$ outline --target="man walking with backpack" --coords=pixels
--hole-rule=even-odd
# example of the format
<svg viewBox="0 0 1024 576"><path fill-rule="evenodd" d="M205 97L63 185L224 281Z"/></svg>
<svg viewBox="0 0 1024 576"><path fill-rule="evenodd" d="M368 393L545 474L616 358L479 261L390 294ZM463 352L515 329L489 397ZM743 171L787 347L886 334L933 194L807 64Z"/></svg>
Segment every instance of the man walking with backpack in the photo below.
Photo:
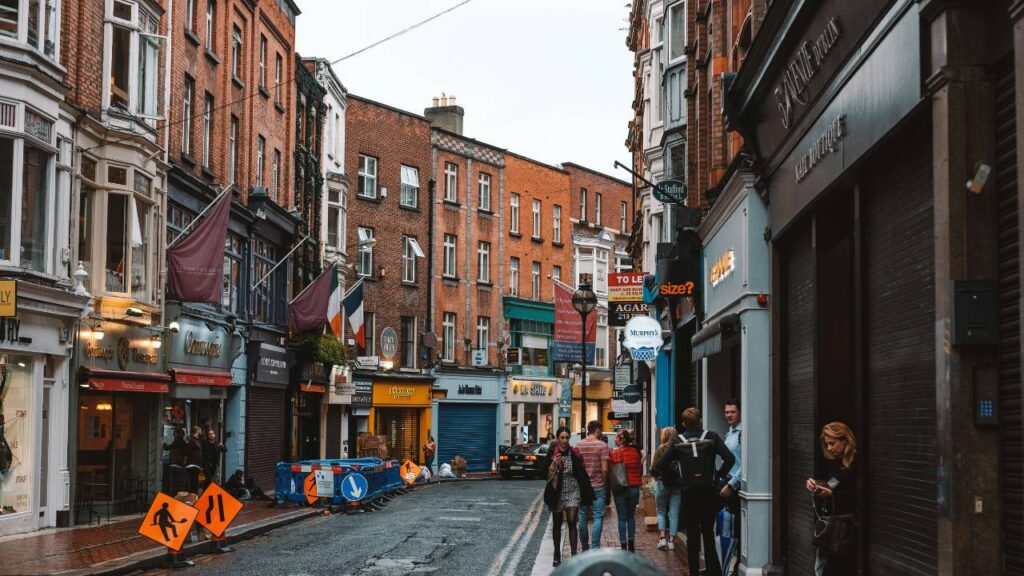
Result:
<svg viewBox="0 0 1024 576"><path fill-rule="evenodd" d="M665 470L670 466L676 466L681 476L680 484L683 492L683 513L687 536L688 563L691 574L698 574L701 547L703 543L707 576L722 576L720 562L715 548L714 535L715 516L720 506L718 480L727 483L731 478L728 473L733 467L736 458L716 432L704 430L700 411L694 407L685 409L682 415L685 432L674 439L670 449L665 452L654 466L660 470ZM716 457L721 457L722 465L715 469Z"/></svg>

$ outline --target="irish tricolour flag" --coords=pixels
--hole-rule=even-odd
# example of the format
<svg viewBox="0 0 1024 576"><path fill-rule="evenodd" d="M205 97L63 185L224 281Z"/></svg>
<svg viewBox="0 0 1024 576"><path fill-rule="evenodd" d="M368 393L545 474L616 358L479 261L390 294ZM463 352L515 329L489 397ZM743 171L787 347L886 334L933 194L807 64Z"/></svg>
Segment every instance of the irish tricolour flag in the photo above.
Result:
<svg viewBox="0 0 1024 576"><path fill-rule="evenodd" d="M365 339L363 322L364 318L363 293L363 280L359 280L356 284L351 287L346 293L342 302L347 317L355 337L356 341L360 347L365 347ZM339 320L339 331L340 329L340 318Z"/></svg>
<svg viewBox="0 0 1024 576"><path fill-rule="evenodd" d="M341 304L342 294L337 271L335 267L332 273L330 295L327 308L327 313L328 323L332 332L336 338L341 338L342 332Z"/></svg>

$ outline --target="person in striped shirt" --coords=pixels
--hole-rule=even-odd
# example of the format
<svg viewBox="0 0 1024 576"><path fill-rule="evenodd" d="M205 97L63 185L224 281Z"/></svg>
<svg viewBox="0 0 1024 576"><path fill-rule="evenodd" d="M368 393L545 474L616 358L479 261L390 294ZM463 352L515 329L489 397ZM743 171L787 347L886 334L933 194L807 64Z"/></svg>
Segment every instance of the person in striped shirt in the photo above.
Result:
<svg viewBox="0 0 1024 576"><path fill-rule="evenodd" d="M578 532L582 549L599 548L603 525L603 519L608 499L607 483L608 461L610 452L607 443L603 438L603 431L600 421L594 420L587 424L588 436L577 443L576 449L580 452L595 495L592 505L583 505L580 509ZM593 517L593 525L590 534L590 543L587 542L587 521L588 515Z"/></svg>

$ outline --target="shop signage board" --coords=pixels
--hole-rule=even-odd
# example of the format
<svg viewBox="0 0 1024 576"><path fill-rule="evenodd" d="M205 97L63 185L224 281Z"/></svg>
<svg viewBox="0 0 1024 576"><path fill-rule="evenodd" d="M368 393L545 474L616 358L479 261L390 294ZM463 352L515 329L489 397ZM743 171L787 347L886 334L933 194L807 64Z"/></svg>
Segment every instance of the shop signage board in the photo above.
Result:
<svg viewBox="0 0 1024 576"><path fill-rule="evenodd" d="M12 279L2 279L0 282L0 317L4 318L8 318L16 316L17 310L17 281Z"/></svg>
<svg viewBox="0 0 1024 576"><path fill-rule="evenodd" d="M614 387L616 391L620 391L628 385L632 384L632 366L631 362L626 362L615 366L614 377Z"/></svg>
<svg viewBox="0 0 1024 576"><path fill-rule="evenodd" d="M629 404L639 403L641 396L638 386L633 385L629 385L622 390L621 396L623 401ZM620 411L614 408L612 410Z"/></svg>
<svg viewBox="0 0 1024 576"><path fill-rule="evenodd" d="M677 180L665 180L656 184L653 189L653 196L658 200L665 204L684 205L687 198L687 187L685 183Z"/></svg>
<svg viewBox="0 0 1024 576"><path fill-rule="evenodd" d="M626 325L624 345L630 353L633 360L644 361L653 361L663 344L661 324L651 316L639 316L630 320Z"/></svg>
<svg viewBox="0 0 1024 576"><path fill-rule="evenodd" d="M627 402L625 399L613 398L611 404L612 410L617 413L625 413L630 414L642 412L642 405L639 401L635 402Z"/></svg>
<svg viewBox="0 0 1024 576"><path fill-rule="evenodd" d="M198 513L195 520L217 537L221 537L227 528L242 509L243 504L216 484L211 482L196 502L195 507Z"/></svg>
<svg viewBox="0 0 1024 576"><path fill-rule="evenodd" d="M627 273L611 273L608 277L608 304L609 308L608 325L613 326L625 326L629 319L636 316L647 315L649 309L643 300L643 293L644 273L625 272Z"/></svg>
<svg viewBox="0 0 1024 576"><path fill-rule="evenodd" d="M512 379L507 385L506 390L506 402L515 402L553 403L557 401L556 393L555 382L547 380L544 381L536 380Z"/></svg>
<svg viewBox="0 0 1024 576"><path fill-rule="evenodd" d="M378 381L373 384L373 404L379 406L427 406L431 404L431 386L422 382L414 383L394 382L384 382Z"/></svg>
<svg viewBox="0 0 1024 576"><path fill-rule="evenodd" d="M363 378L354 378L354 393L352 396L352 404L353 408L371 408L373 400L373 384L372 380Z"/></svg>
<svg viewBox="0 0 1024 576"><path fill-rule="evenodd" d="M197 509L162 493L158 493L149 510L144 517L138 533L176 552L180 550L187 536L199 513Z"/></svg>
<svg viewBox="0 0 1024 576"><path fill-rule="evenodd" d="M168 335L166 344L169 366L208 368L224 372L230 371L235 354L229 348L234 336L226 334L220 326L208 327L206 322L182 316L176 320L180 327L178 332L172 332Z"/></svg>
<svg viewBox="0 0 1024 576"><path fill-rule="evenodd" d="M380 347L382 356L387 360L393 360L397 354L399 341L397 332L392 327L385 327L380 334Z"/></svg>
<svg viewBox="0 0 1024 576"><path fill-rule="evenodd" d="M256 366L254 382L274 387L281 388L287 387L289 380L288 370L289 366L287 352L284 348L260 342L250 348L251 352L255 358Z"/></svg>

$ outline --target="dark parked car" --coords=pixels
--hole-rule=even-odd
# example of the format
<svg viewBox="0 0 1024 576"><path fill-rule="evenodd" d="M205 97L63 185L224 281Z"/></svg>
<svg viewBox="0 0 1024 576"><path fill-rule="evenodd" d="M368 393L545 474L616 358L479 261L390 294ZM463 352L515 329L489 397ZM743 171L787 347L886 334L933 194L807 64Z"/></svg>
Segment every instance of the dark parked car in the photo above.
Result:
<svg viewBox="0 0 1024 576"><path fill-rule="evenodd" d="M545 477L545 472L542 468L543 463L546 459L549 446L545 444L522 444L510 448L500 455L498 468L502 479L507 479L514 475L541 478Z"/></svg>

